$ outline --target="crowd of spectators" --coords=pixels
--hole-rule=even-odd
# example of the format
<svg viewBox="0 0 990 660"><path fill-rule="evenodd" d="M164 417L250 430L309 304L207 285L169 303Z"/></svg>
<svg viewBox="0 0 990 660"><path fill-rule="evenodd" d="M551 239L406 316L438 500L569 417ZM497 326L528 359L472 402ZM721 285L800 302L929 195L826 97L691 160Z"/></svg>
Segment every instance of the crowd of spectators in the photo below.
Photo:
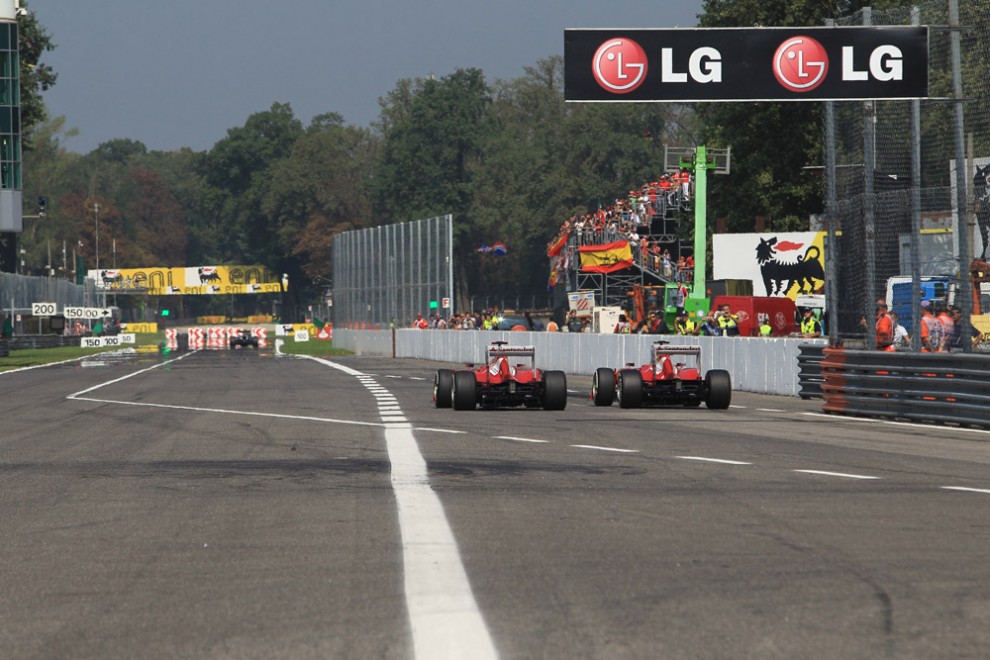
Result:
<svg viewBox="0 0 990 660"><path fill-rule="evenodd" d="M567 243L572 237L576 246L602 245L620 241L629 241L635 264L661 276L668 281L690 281L693 274L693 257L672 258L668 250L662 247L657 236L651 232L654 218L664 217L670 208L684 208L690 198L691 176L687 169L677 173L661 175L656 181L644 185L638 190L631 190L628 196L616 200L592 213L574 215L563 222L556 236L548 244L548 254L562 242Z"/></svg>

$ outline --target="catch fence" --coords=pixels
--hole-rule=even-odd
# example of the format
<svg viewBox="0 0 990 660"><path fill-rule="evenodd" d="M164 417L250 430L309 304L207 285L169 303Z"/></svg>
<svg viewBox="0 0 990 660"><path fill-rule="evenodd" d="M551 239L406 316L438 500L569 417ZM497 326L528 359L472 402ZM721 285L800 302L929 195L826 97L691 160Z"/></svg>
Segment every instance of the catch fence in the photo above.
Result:
<svg viewBox="0 0 990 660"><path fill-rule="evenodd" d="M826 217L829 224L829 307L829 333L834 345L862 338L868 348L875 345L875 303L887 295L887 282L900 275L912 281L909 323L903 323L911 334L914 350L919 350L920 321L921 283L923 276L946 276L951 282L943 302L962 308L966 338L975 307L986 314L989 291L972 296L971 259L987 259L990 201L987 190L990 153L990 0L938 0L913 7L874 12L867 8L834 23L840 26L929 25L929 99L913 101L832 102L825 107Z"/></svg>
<svg viewBox="0 0 990 660"><path fill-rule="evenodd" d="M452 214L417 221L344 232L335 238L333 248L333 296L332 319L336 327L366 328L409 327L419 313L426 317L435 312L449 318L454 312L453 257L453 223Z"/></svg>

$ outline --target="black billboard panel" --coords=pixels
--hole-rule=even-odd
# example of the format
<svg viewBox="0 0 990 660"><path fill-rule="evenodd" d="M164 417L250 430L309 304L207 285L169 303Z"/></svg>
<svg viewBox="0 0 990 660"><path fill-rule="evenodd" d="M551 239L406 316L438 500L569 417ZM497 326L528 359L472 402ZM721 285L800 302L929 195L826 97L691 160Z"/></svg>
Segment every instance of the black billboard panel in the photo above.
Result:
<svg viewBox="0 0 990 660"><path fill-rule="evenodd" d="M565 100L570 101L609 102L650 101L786 101L926 98L928 94L928 27L836 27L826 28L617 29L565 29Z"/></svg>

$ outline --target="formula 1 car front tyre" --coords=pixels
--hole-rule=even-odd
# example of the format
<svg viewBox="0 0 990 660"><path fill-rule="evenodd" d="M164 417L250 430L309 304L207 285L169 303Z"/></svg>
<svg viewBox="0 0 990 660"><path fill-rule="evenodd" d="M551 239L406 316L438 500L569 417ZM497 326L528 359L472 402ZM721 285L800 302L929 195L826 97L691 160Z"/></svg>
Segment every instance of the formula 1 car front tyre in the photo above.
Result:
<svg viewBox="0 0 990 660"><path fill-rule="evenodd" d="M451 369L440 369L436 371L434 387L434 400L437 408L450 408L452 405L452 393L454 373Z"/></svg>
<svg viewBox="0 0 990 660"><path fill-rule="evenodd" d="M705 400L707 408L712 409L727 409L731 401L731 378L729 372L725 370L709 370L705 377Z"/></svg>
<svg viewBox="0 0 990 660"><path fill-rule="evenodd" d="M593 376L592 391L592 398L595 406L611 406L615 398L615 375L612 369L608 368L598 368Z"/></svg>
<svg viewBox="0 0 990 660"><path fill-rule="evenodd" d="M566 376L563 371L545 371L543 374L543 408L546 410L565 410L567 401L567 393Z"/></svg>
<svg viewBox="0 0 990 660"><path fill-rule="evenodd" d="M618 400L621 408L638 408L642 406L643 394L643 384L642 375L638 370L632 369L625 369L619 372L618 393Z"/></svg>
<svg viewBox="0 0 990 660"><path fill-rule="evenodd" d="M477 404L477 381L474 372L468 371L458 371L453 374L452 402L455 410L471 410L475 408Z"/></svg>

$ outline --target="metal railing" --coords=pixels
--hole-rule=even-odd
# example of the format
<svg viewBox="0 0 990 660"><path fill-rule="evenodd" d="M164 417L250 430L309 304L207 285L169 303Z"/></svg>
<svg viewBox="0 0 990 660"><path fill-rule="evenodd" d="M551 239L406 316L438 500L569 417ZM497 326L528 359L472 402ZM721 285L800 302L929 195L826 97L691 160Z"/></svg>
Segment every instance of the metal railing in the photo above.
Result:
<svg viewBox="0 0 990 660"><path fill-rule="evenodd" d="M990 356L958 353L906 353L848 350L841 348L826 348L821 366L824 376L821 387L825 400L823 411L831 413L990 428Z"/></svg>

